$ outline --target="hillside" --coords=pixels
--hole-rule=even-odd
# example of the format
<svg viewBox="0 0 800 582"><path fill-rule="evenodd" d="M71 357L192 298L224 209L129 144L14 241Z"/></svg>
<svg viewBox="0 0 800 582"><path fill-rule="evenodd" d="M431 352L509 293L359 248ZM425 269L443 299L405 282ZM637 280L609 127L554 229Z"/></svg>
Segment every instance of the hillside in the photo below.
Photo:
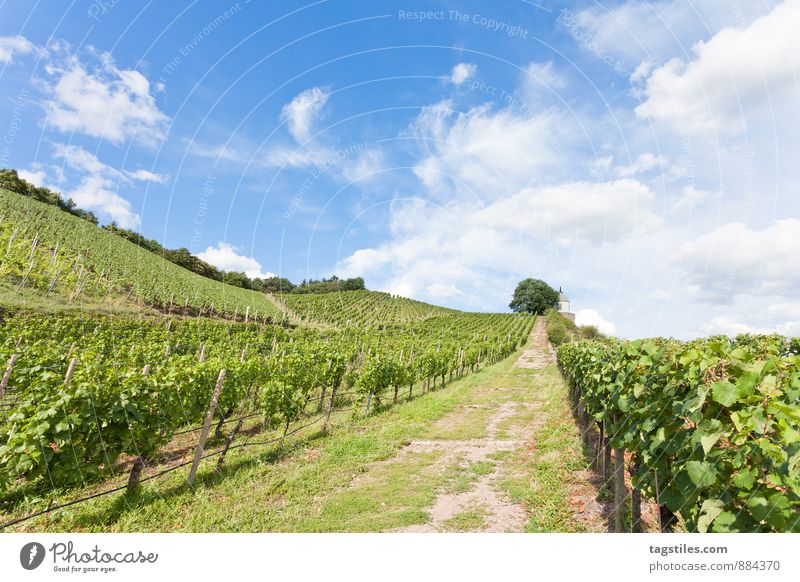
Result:
<svg viewBox="0 0 800 582"><path fill-rule="evenodd" d="M301 322L312 323L320 323L344 327L380 326L421 321L437 316L454 315L462 312L398 296L393 296L387 293L364 290L320 294L279 294L275 296L276 302Z"/></svg>
<svg viewBox="0 0 800 582"><path fill-rule="evenodd" d="M91 305L117 306L123 309L133 303L171 313L232 318L258 318L263 321L280 321L284 315L264 294L228 285L197 275L89 222L51 206L6 190L0 190L0 251L3 255L0 264L0 285L10 295L34 299L53 298L55 303L70 304L81 302Z"/></svg>

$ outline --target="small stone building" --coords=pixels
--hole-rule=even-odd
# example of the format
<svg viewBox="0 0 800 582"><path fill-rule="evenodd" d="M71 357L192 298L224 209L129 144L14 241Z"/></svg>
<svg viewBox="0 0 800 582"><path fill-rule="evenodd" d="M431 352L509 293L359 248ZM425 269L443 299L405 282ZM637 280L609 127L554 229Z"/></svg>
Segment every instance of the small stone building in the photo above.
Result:
<svg viewBox="0 0 800 582"><path fill-rule="evenodd" d="M568 298L561 288L559 286L559 295L557 305L556 307L558 312L564 317L568 319L573 322L575 321L575 314L570 311L570 302Z"/></svg>

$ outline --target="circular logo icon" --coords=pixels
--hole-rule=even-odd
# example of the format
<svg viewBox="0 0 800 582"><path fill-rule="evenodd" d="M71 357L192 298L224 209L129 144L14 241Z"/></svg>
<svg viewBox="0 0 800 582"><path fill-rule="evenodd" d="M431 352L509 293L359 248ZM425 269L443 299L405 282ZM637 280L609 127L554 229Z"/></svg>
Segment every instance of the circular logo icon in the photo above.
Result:
<svg viewBox="0 0 800 582"><path fill-rule="evenodd" d="M23 546L20 552L20 562L23 568L27 570L33 570L40 566L45 557L45 549L43 545L37 542L30 542Z"/></svg>

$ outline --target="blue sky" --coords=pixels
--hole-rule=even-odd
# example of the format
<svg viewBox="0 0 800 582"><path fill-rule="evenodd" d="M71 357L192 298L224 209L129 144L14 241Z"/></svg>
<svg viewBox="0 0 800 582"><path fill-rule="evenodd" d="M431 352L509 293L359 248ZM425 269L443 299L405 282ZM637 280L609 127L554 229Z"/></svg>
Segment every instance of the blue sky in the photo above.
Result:
<svg viewBox="0 0 800 582"><path fill-rule="evenodd" d="M223 268L301 279L331 275L364 276L369 287L469 310L503 311L518 280L533 275L565 288L581 321L624 336L674 335L678 337L744 331L800 332L800 199L798 193L800 2L540 2L396 1L241 2L0 1L0 166L17 168L28 180L59 190L108 221L112 219L170 247L183 246Z"/></svg>

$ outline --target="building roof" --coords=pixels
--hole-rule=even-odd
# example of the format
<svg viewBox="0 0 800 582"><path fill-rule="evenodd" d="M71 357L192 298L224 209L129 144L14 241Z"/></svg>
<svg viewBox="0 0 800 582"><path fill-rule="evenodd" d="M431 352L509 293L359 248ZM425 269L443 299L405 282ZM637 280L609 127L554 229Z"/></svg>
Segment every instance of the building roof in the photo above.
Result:
<svg viewBox="0 0 800 582"><path fill-rule="evenodd" d="M558 301L561 302L569 302L569 300L565 293L562 290L560 286L559 289L559 294Z"/></svg>

